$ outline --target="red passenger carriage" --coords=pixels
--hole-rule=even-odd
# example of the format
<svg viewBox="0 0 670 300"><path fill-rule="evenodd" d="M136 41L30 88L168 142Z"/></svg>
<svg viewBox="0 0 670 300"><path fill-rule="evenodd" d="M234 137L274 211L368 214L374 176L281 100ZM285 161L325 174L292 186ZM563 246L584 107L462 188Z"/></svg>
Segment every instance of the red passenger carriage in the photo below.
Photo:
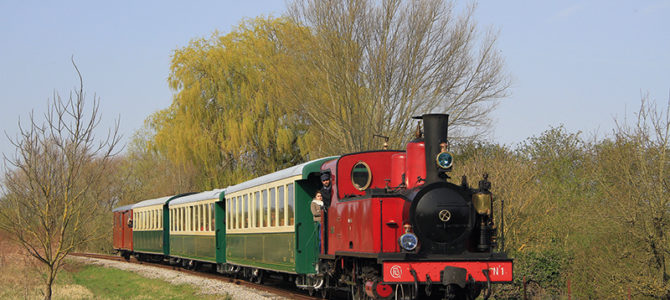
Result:
<svg viewBox="0 0 670 300"><path fill-rule="evenodd" d="M132 229L133 217L132 205L127 205L113 209L113 249L128 259L133 250L133 233Z"/></svg>

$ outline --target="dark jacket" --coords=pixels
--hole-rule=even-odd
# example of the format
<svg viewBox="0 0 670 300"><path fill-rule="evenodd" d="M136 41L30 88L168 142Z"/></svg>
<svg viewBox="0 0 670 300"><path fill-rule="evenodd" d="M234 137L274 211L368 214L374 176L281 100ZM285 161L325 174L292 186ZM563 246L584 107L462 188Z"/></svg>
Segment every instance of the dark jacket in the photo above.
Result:
<svg viewBox="0 0 670 300"><path fill-rule="evenodd" d="M332 191L332 185L331 185L327 187L322 187L321 192L323 198L324 208L325 209L329 208L331 203Z"/></svg>

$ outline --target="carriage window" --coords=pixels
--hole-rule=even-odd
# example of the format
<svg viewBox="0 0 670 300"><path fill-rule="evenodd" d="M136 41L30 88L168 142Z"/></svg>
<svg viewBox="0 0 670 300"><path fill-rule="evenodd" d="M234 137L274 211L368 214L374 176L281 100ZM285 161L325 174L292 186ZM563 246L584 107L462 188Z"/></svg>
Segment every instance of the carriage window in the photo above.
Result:
<svg viewBox="0 0 670 300"><path fill-rule="evenodd" d="M267 194L263 194L263 227L267 227L270 226L270 213L267 212L270 208L270 204L268 201L268 196ZM275 201L275 197L274 192L270 192L270 201Z"/></svg>
<svg viewBox="0 0 670 300"><path fill-rule="evenodd" d="M194 212L195 218L193 224L194 222L194 231L201 231L201 221L202 213L200 209L200 205L194 205L193 208L194 208Z"/></svg>
<svg viewBox="0 0 670 300"><path fill-rule="evenodd" d="M230 229L230 199L226 199L226 212L225 210L226 216L225 220L226 218L225 224L226 222L226 229Z"/></svg>
<svg viewBox="0 0 670 300"><path fill-rule="evenodd" d="M231 203L230 199L226 199L225 211L226 217L226 229L231 229L230 223L231 225Z"/></svg>
<svg viewBox="0 0 670 300"><path fill-rule="evenodd" d="M195 205L194 207L196 218L194 224L195 222L195 231L202 231L202 214L201 205Z"/></svg>
<svg viewBox="0 0 670 300"><path fill-rule="evenodd" d="M241 230L243 222L241 211L241 205L242 197L240 196L238 196L236 202L236 228Z"/></svg>
<svg viewBox="0 0 670 300"><path fill-rule="evenodd" d="M279 215L279 226L283 226L286 225L286 215L285 217L286 211L286 205L284 205L284 194L282 191L282 195L277 199L277 212Z"/></svg>
<svg viewBox="0 0 670 300"><path fill-rule="evenodd" d="M293 184L289 184L287 185L288 195L288 205L287 209L288 215L288 220L289 224L287 225L294 225L294 189Z"/></svg>
<svg viewBox="0 0 670 300"><path fill-rule="evenodd" d="M193 206L189 206L188 208L187 223L187 227L188 225L187 231L194 231L194 226L193 221L194 223L194 210Z"/></svg>
<svg viewBox="0 0 670 300"><path fill-rule="evenodd" d="M202 224L203 222L203 230L205 231L209 231L209 205L205 204L201 204L201 209L203 213Z"/></svg>
<svg viewBox="0 0 670 300"><path fill-rule="evenodd" d="M285 205L284 207L285 199L285 195L284 190L285 192L284 186L280 186L278 187L277 188L277 202L280 203L279 208L279 213L283 216L280 218L284 219L285 218L284 213L285 215ZM285 225L284 223L280 223L281 225Z"/></svg>
<svg viewBox="0 0 670 300"><path fill-rule="evenodd" d="M178 210L180 210L180 231L186 231L186 207L182 207Z"/></svg>
<svg viewBox="0 0 670 300"><path fill-rule="evenodd" d="M205 217L204 212L205 214L204 209L202 204L198 205L197 204L198 212L198 229L199 231L203 231L205 230L205 226L204 221Z"/></svg>
<svg viewBox="0 0 670 300"><path fill-rule="evenodd" d="M273 203L277 202L276 189L274 188L270 188L269 190L270 198L270 202ZM283 210L281 209L283 205L282 206L282 201L284 200L279 200L279 205L278 203L277 207L280 213L279 220L283 220L283 216L281 214L281 213ZM275 214L276 213L273 213L273 217Z"/></svg>
<svg viewBox="0 0 670 300"><path fill-rule="evenodd" d="M210 221L211 219L210 226L210 231L214 231L215 229L215 211L214 207L215 203L210 203L210 210L209 208L210 214Z"/></svg>
<svg viewBox="0 0 670 300"><path fill-rule="evenodd" d="M199 227L198 224L199 220L198 207L197 205L190 206L190 207L192 211L191 216L191 231L199 231Z"/></svg>
<svg viewBox="0 0 670 300"><path fill-rule="evenodd" d="M277 188L277 202L282 203L284 203L284 186L281 186ZM277 226L277 221L276 217L277 211L275 207L274 206L274 201L271 202L273 202L272 211L272 226ZM279 207L279 212L280 210L283 214L285 210L281 207Z"/></svg>
<svg viewBox="0 0 670 300"><path fill-rule="evenodd" d="M203 231L208 231L208 213L206 204L202 204L200 205L201 217L201 227Z"/></svg>
<svg viewBox="0 0 670 300"><path fill-rule="evenodd" d="M255 205L256 217L255 224L256 222L256 227L260 228L262 225L262 218L263 218L261 202L261 198L256 195L255 196Z"/></svg>
<svg viewBox="0 0 670 300"><path fill-rule="evenodd" d="M236 212L237 206L237 199L236 197L232 197L234 198L230 199L230 228L234 229L237 228L237 210Z"/></svg>
<svg viewBox="0 0 670 300"><path fill-rule="evenodd" d="M248 195L245 194L243 197L243 218L244 222L242 227L244 228L248 228L249 220L248 198Z"/></svg>
<svg viewBox="0 0 670 300"><path fill-rule="evenodd" d="M366 163L361 161L355 164L351 172L351 176L352 182L355 188L362 191L369 187L371 180L371 172L369 167Z"/></svg>

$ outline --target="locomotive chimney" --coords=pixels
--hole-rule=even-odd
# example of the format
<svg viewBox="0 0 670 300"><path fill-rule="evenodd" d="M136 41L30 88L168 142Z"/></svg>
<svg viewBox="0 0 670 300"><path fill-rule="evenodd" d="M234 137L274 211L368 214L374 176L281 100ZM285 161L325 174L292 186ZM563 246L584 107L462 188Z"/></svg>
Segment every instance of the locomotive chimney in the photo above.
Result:
<svg viewBox="0 0 670 300"><path fill-rule="evenodd" d="M420 117L414 117L423 119L424 127L425 155L426 163L426 184L428 184L439 181L443 181L444 179L440 177L440 171L442 171L437 164L437 157L441 150L441 143L447 143L448 131L448 114L425 114Z"/></svg>

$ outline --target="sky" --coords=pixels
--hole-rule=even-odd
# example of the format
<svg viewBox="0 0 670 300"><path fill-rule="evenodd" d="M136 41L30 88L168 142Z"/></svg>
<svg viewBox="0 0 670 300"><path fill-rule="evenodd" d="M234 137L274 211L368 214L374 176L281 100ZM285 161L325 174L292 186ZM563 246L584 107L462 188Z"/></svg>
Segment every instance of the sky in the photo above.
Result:
<svg viewBox="0 0 670 300"><path fill-rule="evenodd" d="M31 111L41 115L56 92L65 98L79 83L70 60L73 56L83 76L85 90L90 102L94 95L100 99L101 129L112 128L115 119L119 119L123 143L128 142L150 114L171 105L173 93L167 85L171 55L174 50L187 46L192 39L209 37L214 31L228 33L243 20L263 16L280 16L287 9L284 1L67 1L22 1L0 0L0 129L10 137L16 137L19 119L25 121ZM481 29L498 31L498 47L512 80L510 95L501 100L494 114L490 137L493 142L514 146L551 128L563 125L568 131L604 137L611 133L617 119L631 118L639 107L641 95L648 94L650 101L664 108L670 98L670 0L643 1L507 1L483 0L478 2L475 18ZM1 136L0 152L10 156L15 152L6 137Z"/></svg>

